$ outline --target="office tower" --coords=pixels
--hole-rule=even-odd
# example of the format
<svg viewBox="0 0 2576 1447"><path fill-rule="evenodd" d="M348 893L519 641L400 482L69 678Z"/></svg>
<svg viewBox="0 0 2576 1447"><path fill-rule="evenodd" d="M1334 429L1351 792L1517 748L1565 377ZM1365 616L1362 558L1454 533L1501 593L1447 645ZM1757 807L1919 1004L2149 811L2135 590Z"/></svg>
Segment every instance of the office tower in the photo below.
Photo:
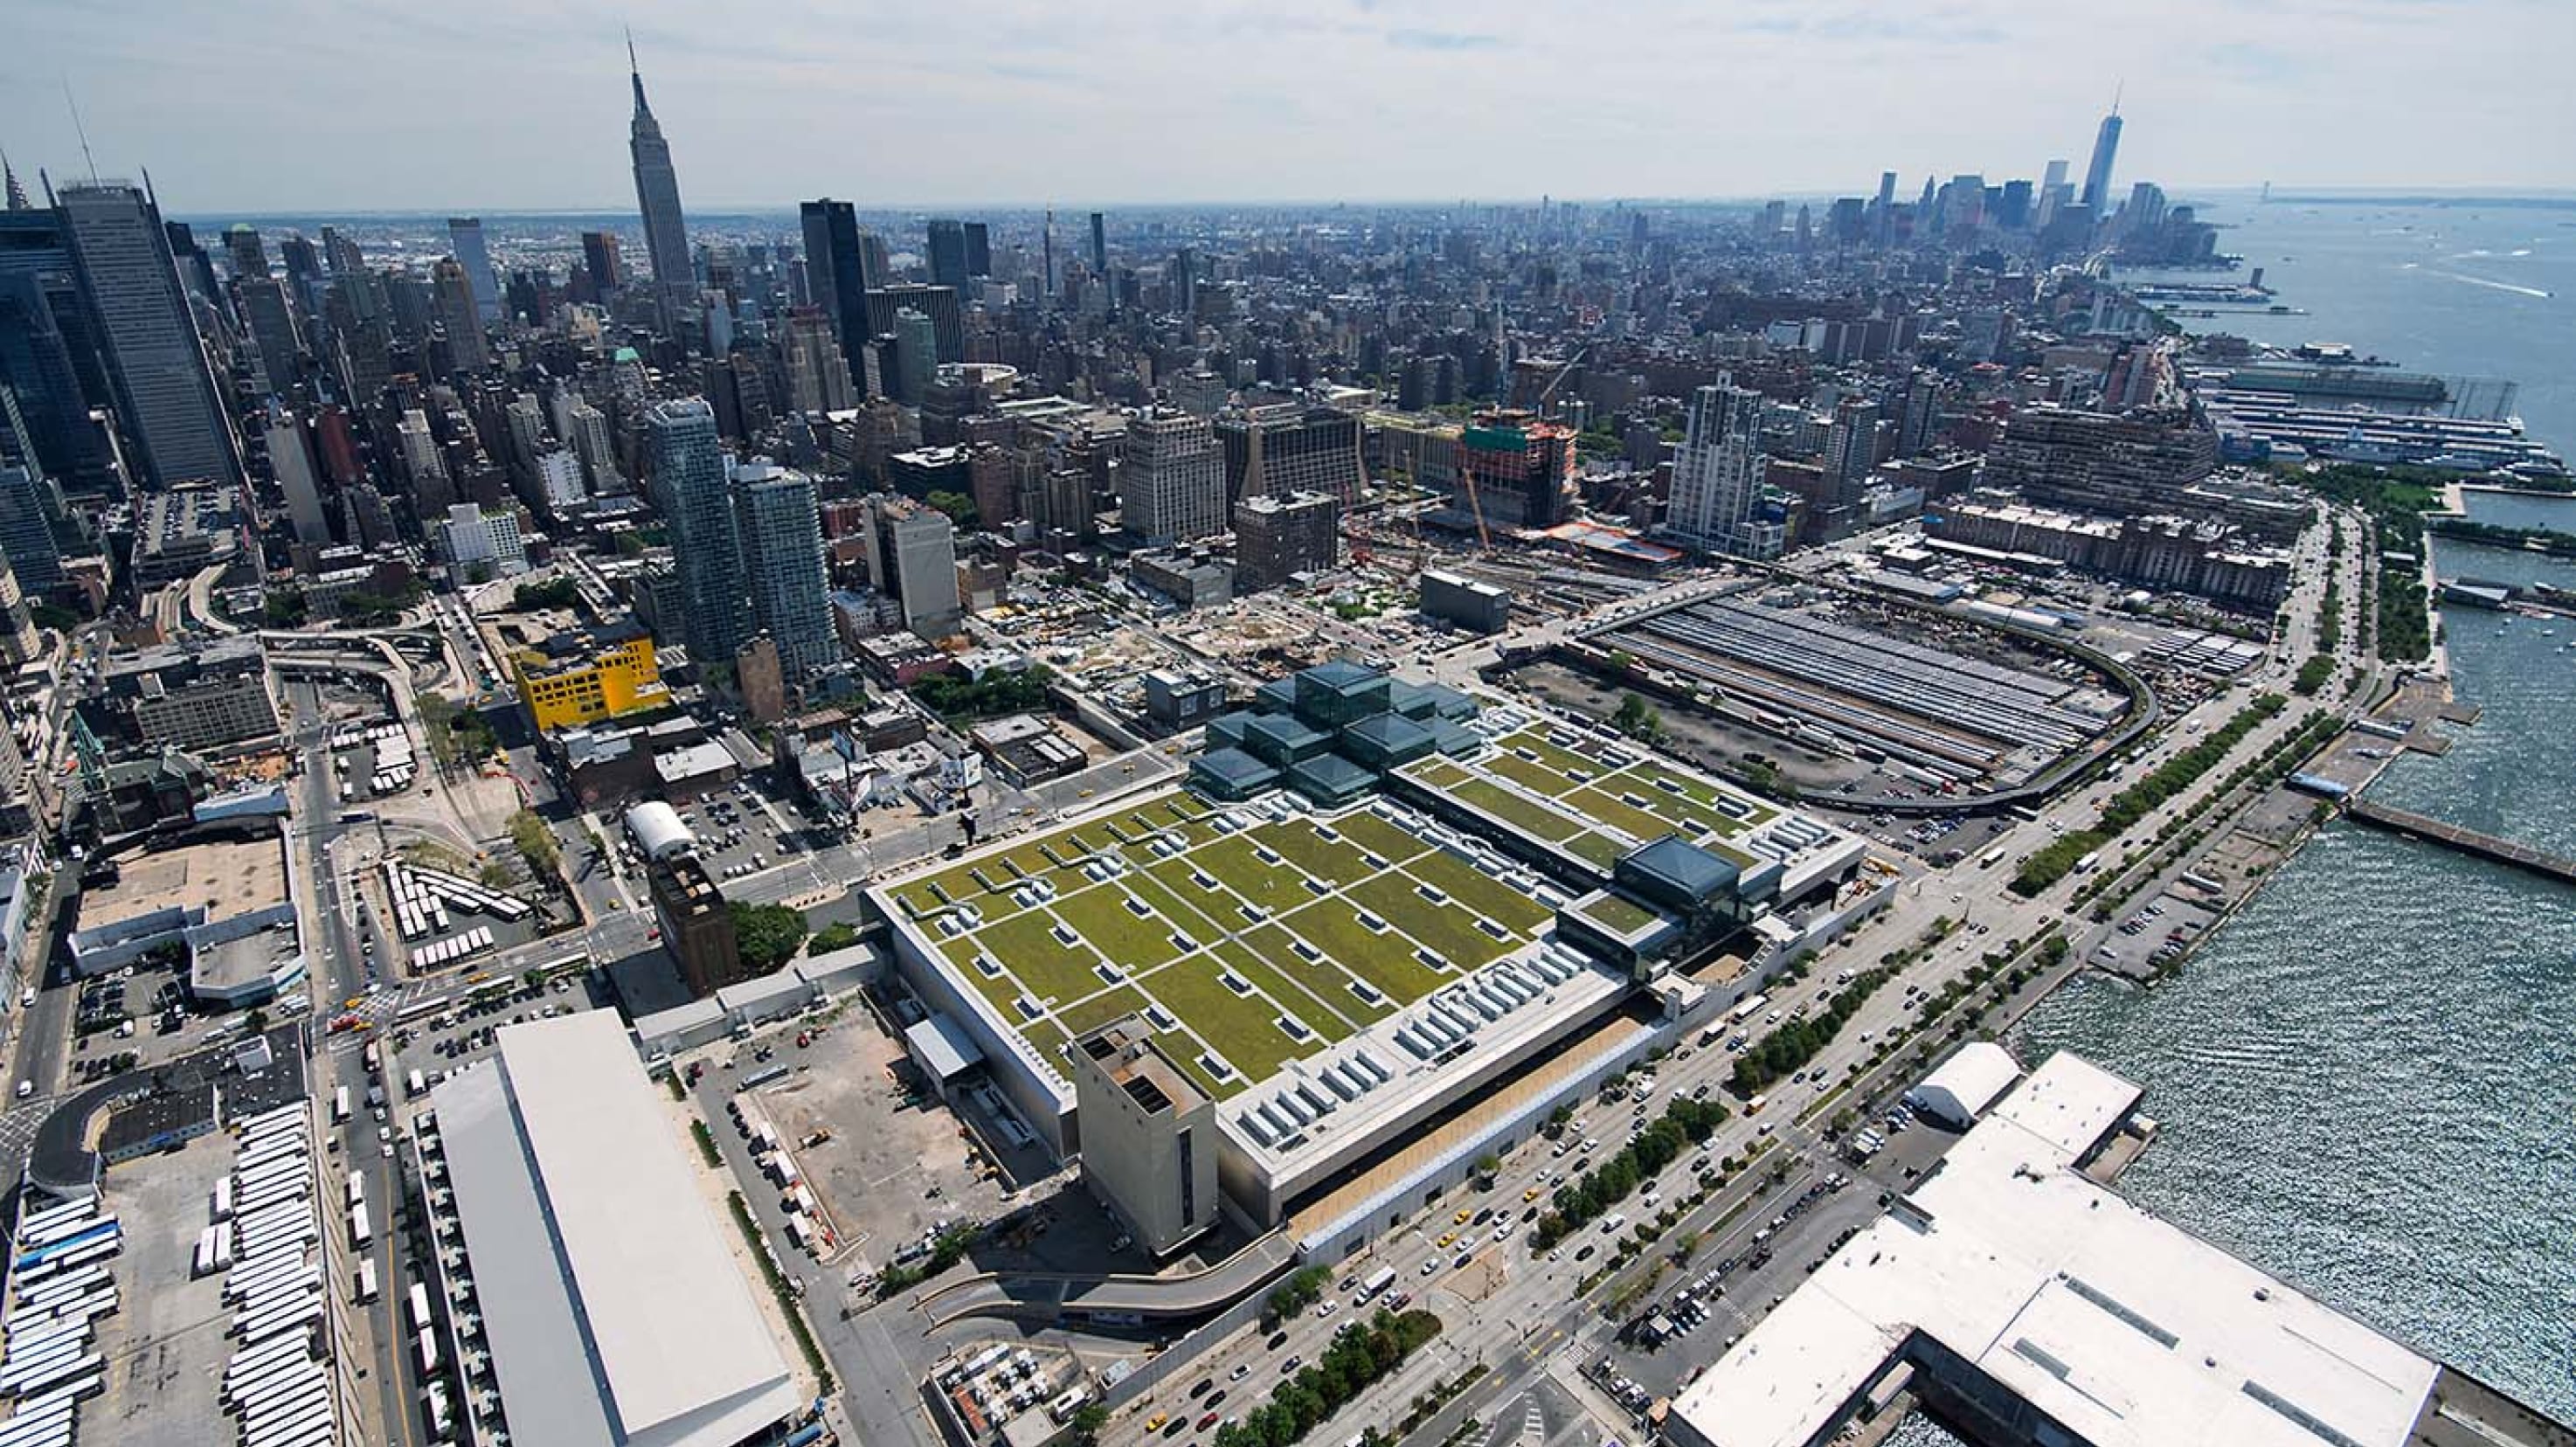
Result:
<svg viewBox="0 0 2576 1447"><path fill-rule="evenodd" d="M418 509L424 512L443 505L450 492L450 480L442 450L423 410L416 408L405 411L396 425L397 446L405 478L413 490Z"/></svg>
<svg viewBox="0 0 2576 1447"><path fill-rule="evenodd" d="M2112 111L2101 121L2079 199L2080 203L2091 208L2097 218L2105 213L2111 200L2109 189L2122 128L2116 100Z"/></svg>
<svg viewBox="0 0 2576 1447"><path fill-rule="evenodd" d="M618 235L603 231L585 231L580 234L585 266L595 298L604 302L624 287L627 281Z"/></svg>
<svg viewBox="0 0 2576 1447"><path fill-rule="evenodd" d="M1899 457L1912 457L1927 451L1931 444L1938 413L1938 389L1936 376L1928 370L1917 369L1909 380L1900 411L1896 452Z"/></svg>
<svg viewBox="0 0 2576 1447"><path fill-rule="evenodd" d="M1892 243L1894 223L1894 195L1898 177L1895 171L1884 171L1881 177L1874 204L1872 219L1877 244L1882 248Z"/></svg>
<svg viewBox="0 0 2576 1447"><path fill-rule="evenodd" d="M1235 589L1238 595L1278 586L1299 573L1328 570L1336 564L1341 501L1332 495L1308 490L1246 497L1233 510L1237 562Z"/></svg>
<svg viewBox="0 0 2576 1447"><path fill-rule="evenodd" d="M268 393L284 393L296 387L304 376L304 346L284 285L272 276L256 276L237 281L236 290L241 310L256 351L257 373Z"/></svg>
<svg viewBox="0 0 2576 1447"><path fill-rule="evenodd" d="M0 157L0 178L5 178L5 211L23 214L33 209L28 195L11 165L6 162L5 157Z"/></svg>
<svg viewBox="0 0 2576 1447"><path fill-rule="evenodd" d="M893 332L896 312L907 307L928 315L934 326L938 361L955 361L963 359L963 321L956 289L948 287L910 285L871 288L866 294L868 335L872 338Z"/></svg>
<svg viewBox="0 0 2576 1447"><path fill-rule="evenodd" d="M194 483L238 486L243 476L238 444L220 404L211 372L194 326L168 238L152 200L140 189L122 181L74 183L57 194L81 285L101 329L99 336L122 423L133 440L147 486L163 489Z"/></svg>
<svg viewBox="0 0 2576 1447"><path fill-rule="evenodd" d="M1878 410L1877 404L1856 396L1845 396L1838 402L1828 434L1822 462L1830 486L1828 491L1837 504L1854 501L1874 465Z"/></svg>
<svg viewBox="0 0 2576 1447"><path fill-rule="evenodd" d="M647 413L647 442L656 489L666 504L685 603L685 636L690 653L706 667L729 662L750 632L737 523L713 408L701 398L660 402Z"/></svg>
<svg viewBox="0 0 2576 1447"><path fill-rule="evenodd" d="M1151 542L1187 542L1225 532L1230 524L1223 460L1208 419L1166 408L1154 408L1130 419L1121 450L1120 490L1122 526L1132 537Z"/></svg>
<svg viewBox="0 0 2576 1447"><path fill-rule="evenodd" d="M501 291L492 266L481 223L478 217L450 217L447 222L453 256L460 262L471 285L479 319L487 325L498 320L502 314Z"/></svg>
<svg viewBox="0 0 2576 1447"><path fill-rule="evenodd" d="M966 242L963 224L955 219L937 218L928 221L926 253L931 284L939 286L963 287L968 279Z"/></svg>
<svg viewBox="0 0 2576 1447"><path fill-rule="evenodd" d="M968 277L985 277L991 274L989 231L987 223L978 221L964 223L965 266Z"/></svg>
<svg viewBox="0 0 2576 1447"><path fill-rule="evenodd" d="M1758 391L1734 385L1730 376L1722 375L1717 383L1696 388L1687 407L1686 437L1675 454L1665 525L1667 530L1703 549L1760 557L1777 555L1778 528L1758 528L1754 519L1766 463L1761 440L1762 399Z"/></svg>
<svg viewBox="0 0 2576 1447"><path fill-rule="evenodd" d="M863 347L873 334L868 322L866 258L851 203L823 198L800 204L808 288L814 307L830 320L854 389L864 391Z"/></svg>
<svg viewBox="0 0 2576 1447"><path fill-rule="evenodd" d="M899 370L899 385L894 388L900 401L917 407L927 398L939 356L935 325L930 316L906 306L894 314L893 327Z"/></svg>
<svg viewBox="0 0 2576 1447"><path fill-rule="evenodd" d="M226 229L224 237L227 257L236 280L269 276L270 272L262 238L259 232L246 224L237 224Z"/></svg>
<svg viewBox="0 0 2576 1447"><path fill-rule="evenodd" d="M1357 415L1331 407L1286 403L1252 408L1217 418L1214 428L1224 455L1228 495L1233 500L1308 491L1328 494L1348 506L1359 499L1364 479L1361 430Z"/></svg>
<svg viewBox="0 0 2576 1447"><path fill-rule="evenodd" d="M828 582L815 486L809 474L755 462L737 469L734 480L744 575L754 619L775 644L783 679L799 686L841 659L827 597Z"/></svg>
<svg viewBox="0 0 2576 1447"><path fill-rule="evenodd" d="M1105 229L1105 218L1103 212L1095 211L1089 214L1092 267L1095 275L1105 281L1109 275L1106 258Z"/></svg>
<svg viewBox="0 0 2576 1447"><path fill-rule="evenodd" d="M23 665L38 656L42 644L32 618L32 610L16 576L5 560L0 558L0 662L12 666ZM0 762L0 785L8 786L0 792L0 810L15 800L23 785L24 758L18 755L13 736ZM9 732L9 720L5 712L0 712L0 735Z"/></svg>
<svg viewBox="0 0 2576 1447"><path fill-rule="evenodd" d="M868 559L871 582L880 590L898 600L906 628L923 638L939 639L953 632L963 614L957 584L953 523L945 514L911 498L887 495L873 499L870 514L871 543Z"/></svg>
<svg viewBox="0 0 2576 1447"><path fill-rule="evenodd" d="M490 358L476 294L465 266L454 257L442 258L432 267L432 282L439 322L446 340L453 370L478 374L489 369Z"/></svg>
<svg viewBox="0 0 2576 1447"><path fill-rule="evenodd" d="M694 279L679 190L669 148L656 118L651 114L629 39L630 69L634 106L630 130L631 159L654 285L664 300L666 316L694 291Z"/></svg>
<svg viewBox="0 0 2576 1447"><path fill-rule="evenodd" d="M2052 218L2057 207L2074 198L2066 190L2067 161L2061 158L2047 161L2039 188L2033 220L2034 229L2045 228Z"/></svg>
<svg viewBox="0 0 2576 1447"><path fill-rule="evenodd" d="M366 270L362 251L354 240L334 226L326 225L322 228L322 245L327 265L332 275L341 277L363 275Z"/></svg>
<svg viewBox="0 0 2576 1447"><path fill-rule="evenodd" d="M61 217L51 208L0 212L0 385L14 394L24 446L35 454L30 469L82 491L105 492L119 485L117 458L105 428L92 417L93 400L113 395L95 339L98 330L85 303Z"/></svg>
<svg viewBox="0 0 2576 1447"><path fill-rule="evenodd" d="M605 413L585 400L574 396L560 408L556 431L580 459L592 491L604 494L623 493L628 490L627 480L618 467Z"/></svg>
<svg viewBox="0 0 2576 1447"><path fill-rule="evenodd" d="M857 398L849 366L834 335L833 323L818 309L800 309L788 317L783 347L787 368L791 406L797 413L841 412L856 406Z"/></svg>
<svg viewBox="0 0 2576 1447"><path fill-rule="evenodd" d="M47 596L65 580L59 550L48 522L45 501L46 486L40 474L24 464L0 464L0 552L23 585L39 597Z"/></svg>
<svg viewBox="0 0 2576 1447"><path fill-rule="evenodd" d="M1184 317L1194 316L1196 312L1197 265L1194 253L1189 248L1181 248L1174 256L1169 272L1172 304L1174 310Z"/></svg>
<svg viewBox="0 0 2576 1447"><path fill-rule="evenodd" d="M303 422L292 411L272 408L265 424L265 439L271 472L283 494L296 540L319 544L331 541L318 475Z"/></svg>

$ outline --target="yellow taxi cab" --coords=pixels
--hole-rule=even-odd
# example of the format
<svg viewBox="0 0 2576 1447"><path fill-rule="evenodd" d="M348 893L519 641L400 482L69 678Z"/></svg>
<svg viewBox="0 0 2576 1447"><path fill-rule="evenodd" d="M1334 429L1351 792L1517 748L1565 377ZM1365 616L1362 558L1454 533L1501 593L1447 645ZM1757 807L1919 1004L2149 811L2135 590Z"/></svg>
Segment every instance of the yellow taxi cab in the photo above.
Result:
<svg viewBox="0 0 2576 1447"><path fill-rule="evenodd" d="M1170 1420L1167 1413L1156 1413L1145 1422L1145 1429L1148 1433L1158 1431Z"/></svg>

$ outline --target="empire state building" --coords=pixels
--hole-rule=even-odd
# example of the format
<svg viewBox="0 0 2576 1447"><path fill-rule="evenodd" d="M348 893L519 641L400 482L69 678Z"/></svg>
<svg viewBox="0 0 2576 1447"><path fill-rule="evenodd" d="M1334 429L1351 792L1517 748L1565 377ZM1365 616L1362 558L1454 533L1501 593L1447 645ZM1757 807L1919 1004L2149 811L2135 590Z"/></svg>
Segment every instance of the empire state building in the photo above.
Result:
<svg viewBox="0 0 2576 1447"><path fill-rule="evenodd" d="M635 183L655 289L664 301L667 322L694 292L694 280L679 191L667 141L648 104L629 37L630 69L634 100L630 144Z"/></svg>

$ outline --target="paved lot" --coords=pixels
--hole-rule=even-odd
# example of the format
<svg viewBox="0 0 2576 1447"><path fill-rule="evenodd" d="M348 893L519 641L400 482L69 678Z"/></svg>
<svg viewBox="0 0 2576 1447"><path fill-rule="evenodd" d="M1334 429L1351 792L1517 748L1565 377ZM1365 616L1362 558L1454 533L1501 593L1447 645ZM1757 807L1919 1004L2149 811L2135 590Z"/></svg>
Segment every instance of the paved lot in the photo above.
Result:
<svg viewBox="0 0 2576 1447"><path fill-rule="evenodd" d="M765 1047L776 1051L773 1063L800 1067L785 1080L746 1094L752 1111L772 1122L838 1233L847 1258L834 1258L853 1275L891 1265L898 1248L944 1222L989 1219L1007 1209L1000 1185L953 1115L932 1096L907 1105L901 1048L853 1011L805 1050L787 1040ZM750 1045L739 1046L737 1072L710 1071L710 1079L735 1078L758 1065ZM747 1192L776 1204L777 1187L747 1182ZM820 1128L831 1131L831 1139L811 1147L800 1144Z"/></svg>
<svg viewBox="0 0 2576 1447"><path fill-rule="evenodd" d="M175 1153L153 1153L111 1169L105 1198L124 1229L124 1249L114 1262L121 1298L118 1312L103 1319L98 1341L109 1364L104 1394L81 1409L83 1438L135 1447L192 1447L235 1435L217 1400L217 1383L234 1343L224 1335L231 1318L221 1301L221 1275L190 1280L190 1265L198 1233L208 1221L208 1194L234 1158L233 1138L220 1132L194 1140Z"/></svg>

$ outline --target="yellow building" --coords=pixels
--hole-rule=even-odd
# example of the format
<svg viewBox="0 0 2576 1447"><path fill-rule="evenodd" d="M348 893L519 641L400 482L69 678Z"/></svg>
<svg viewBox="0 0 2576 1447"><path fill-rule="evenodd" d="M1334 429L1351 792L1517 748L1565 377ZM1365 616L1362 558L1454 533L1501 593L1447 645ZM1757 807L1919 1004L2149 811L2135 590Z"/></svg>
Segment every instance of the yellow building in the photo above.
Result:
<svg viewBox="0 0 2576 1447"><path fill-rule="evenodd" d="M660 679L652 639L639 629L556 634L537 647L515 653L513 666L521 698L538 730L547 732L665 706L670 702L669 690Z"/></svg>

